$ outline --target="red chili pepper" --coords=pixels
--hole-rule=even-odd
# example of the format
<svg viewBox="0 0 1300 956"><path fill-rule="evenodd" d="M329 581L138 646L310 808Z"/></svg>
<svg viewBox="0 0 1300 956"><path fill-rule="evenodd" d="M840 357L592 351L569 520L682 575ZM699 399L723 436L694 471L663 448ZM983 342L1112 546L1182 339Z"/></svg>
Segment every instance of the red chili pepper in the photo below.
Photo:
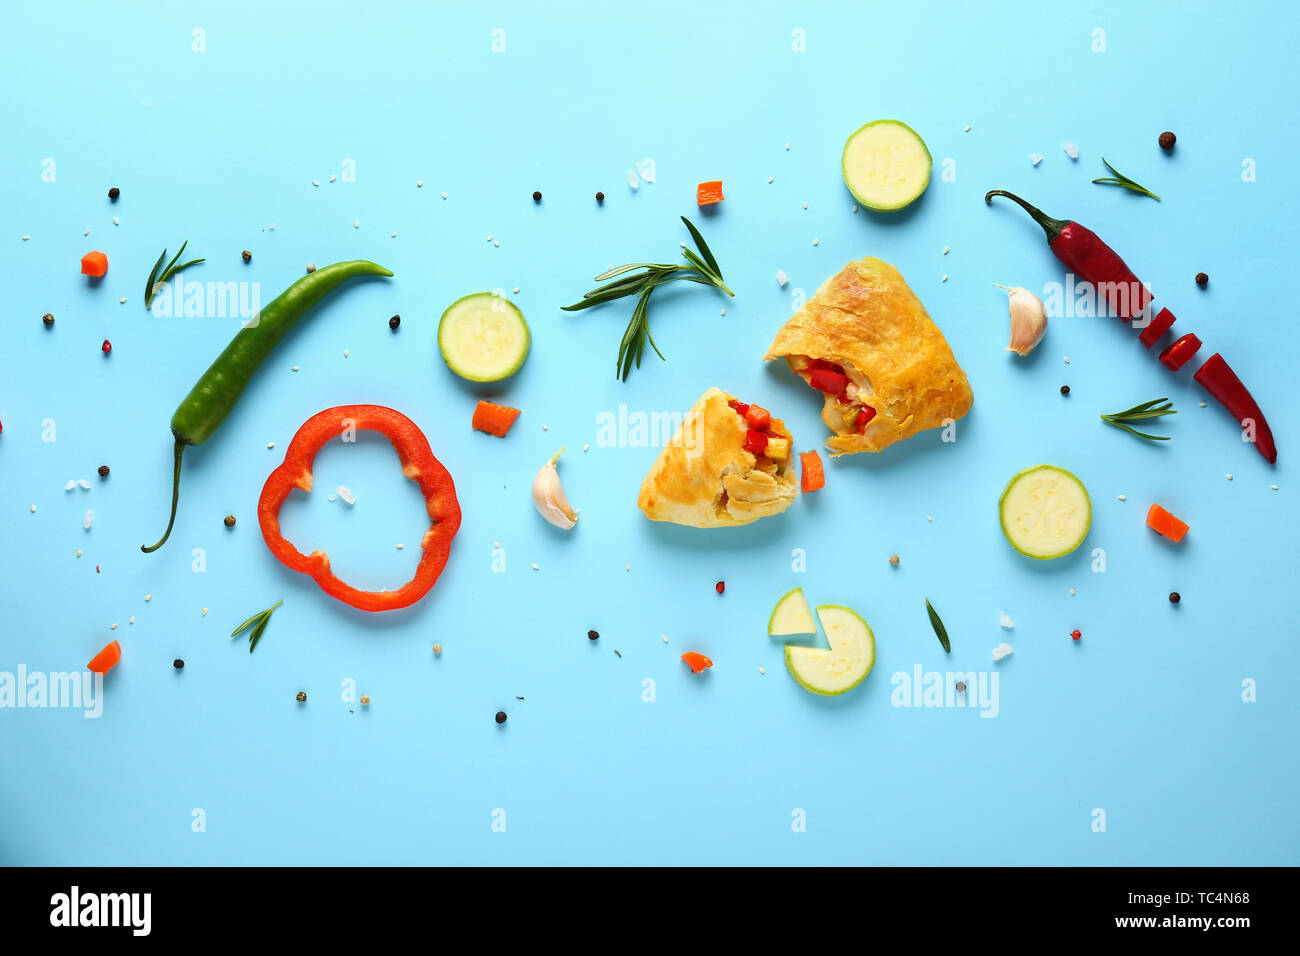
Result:
<svg viewBox="0 0 1300 956"><path fill-rule="evenodd" d="M1200 348L1202 344L1198 337L1193 333L1187 333L1163 350L1159 357L1160 362L1171 370L1177 372L1191 359Z"/></svg>
<svg viewBox="0 0 1300 956"><path fill-rule="evenodd" d="M298 431L287 449L285 460L268 477L258 502L258 517L264 539L274 555L289 568L312 577L326 593L361 610L380 611L405 607L421 599L435 584L448 558L451 543L460 526L461 513L452 478L433 454L424 435L414 423L394 409L375 405L354 405L329 408L310 418ZM397 590L372 592L358 590L332 575L328 555L318 550L304 556L280 532L279 509L294 488L310 493L313 481L311 468L316 455L333 437L354 430L374 430L386 435L397 451L404 475L419 484L432 523L421 539L422 554L414 578Z"/></svg>
<svg viewBox="0 0 1300 956"><path fill-rule="evenodd" d="M768 437L764 432L751 429L746 430L746 436L744 444L744 450L756 456L762 455L766 448Z"/></svg>
<svg viewBox="0 0 1300 956"><path fill-rule="evenodd" d="M848 382L847 376L841 372L831 371L826 369L814 368L810 373L809 384L814 388L832 395L838 395L844 391Z"/></svg>
<svg viewBox="0 0 1300 956"><path fill-rule="evenodd" d="M1229 411L1245 432L1253 432L1254 446L1269 463L1276 463L1277 451L1271 430L1255 399L1219 353L1214 353L1194 375L1195 380L1199 383Z"/></svg>
<svg viewBox="0 0 1300 956"><path fill-rule="evenodd" d="M1162 308L1146 328L1142 330L1139 336L1139 341L1149 350L1156 342L1176 321L1175 316L1166 308Z"/></svg>
<svg viewBox="0 0 1300 956"><path fill-rule="evenodd" d="M1076 222L1053 219L1014 194L1003 190L992 190L984 196L987 204L994 195L1007 197L1025 209L1045 231L1052 252L1078 277L1096 287L1099 294L1105 297L1113 312L1125 322L1142 313L1153 297L1117 253L1108 246L1094 233Z"/></svg>

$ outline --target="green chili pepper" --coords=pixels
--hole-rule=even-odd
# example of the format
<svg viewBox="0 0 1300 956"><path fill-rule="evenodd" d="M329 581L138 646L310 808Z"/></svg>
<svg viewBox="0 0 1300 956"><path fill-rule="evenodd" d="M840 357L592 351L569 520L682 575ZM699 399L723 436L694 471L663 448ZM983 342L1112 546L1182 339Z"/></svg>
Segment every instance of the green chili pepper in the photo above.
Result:
<svg viewBox="0 0 1300 956"><path fill-rule="evenodd" d="M391 271L369 260L350 260L323 267L301 278L260 311L255 324L241 329L198 381L176 410L170 423L175 440L173 486L169 522L161 539L153 545L140 547L146 553L154 552L167 541L174 523L178 499L182 455L186 446L201 444L211 437L235 405L257 369L289 330L320 301L345 281L360 276L393 276Z"/></svg>

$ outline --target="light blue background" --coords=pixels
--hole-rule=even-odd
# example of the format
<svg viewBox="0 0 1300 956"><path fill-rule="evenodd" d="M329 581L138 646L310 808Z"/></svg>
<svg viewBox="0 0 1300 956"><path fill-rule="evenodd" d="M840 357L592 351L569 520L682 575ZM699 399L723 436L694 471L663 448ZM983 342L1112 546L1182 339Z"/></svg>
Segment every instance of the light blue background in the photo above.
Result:
<svg viewBox="0 0 1300 956"><path fill-rule="evenodd" d="M113 637L124 647L99 721L61 710L0 711L0 860L9 863L800 863L1297 864L1294 530L1295 376L1295 10L1292 4L732 4L495 5L225 4L179 13L173 6L8 4L0 16L0 281L6 293L0 328L0 670L74 670ZM817 401L785 371L759 361L798 288L810 293L848 260L871 253L897 265L947 336L977 396L952 445L930 432L881 454L827 462L827 487L773 520L712 534L646 522L633 503L655 449L596 446L599 412L684 410L711 384L774 409L806 450L824 439ZM418 607L377 617L352 611L274 561L257 532L255 499L298 425L325 406L388 403L415 419L456 481L465 519L443 578ZM1115 321L1060 319L1027 361L1006 354L1006 299L991 282L1041 288L1064 277L1037 228L1013 206L980 201L987 188L1007 187L1107 238L1211 352L1221 350L1269 413L1282 457L1270 468L1184 372L1172 377ZM345 289L285 340L216 437L187 454L176 533L160 553L140 554L164 524L174 406L235 330L231 321L157 319L142 310L141 287L158 251L184 241L206 261L191 280L259 280L268 299L314 263L368 256L397 276ZM303 547L325 547L343 577L373 589L409 578L424 513L379 439L321 453L312 498L285 507L285 528ZM475 290L516 287L534 338L523 372L490 394L525 411L504 442L468 428L477 392L449 373L435 350L436 322L448 302ZM650 357L625 385L611 374L628 306L562 314L608 263L675 257L682 213L699 222L737 298L695 288L656 295L651 322L669 362ZM795 686L764 626L776 596L798 584L813 601L853 605L876 629L876 671L845 699L819 700ZM1093 494L1093 531L1074 557L1037 566L1012 553L997 527L995 501L1011 473L1042 460L1073 469ZM853 212L838 169L844 137L877 116L904 118L928 141L936 173L922 202L895 221ZM1000 713L891 707L890 676L923 669L998 671ZM562 476L582 522L566 535L537 518L527 491L537 467L563 443ZM1153 447L1100 424L1096 415L1161 395L1173 397L1172 442ZM1162 203L1091 184L1104 156L1164 197ZM239 620L284 598L255 655L227 634ZM1156 500L1193 525L1174 548L1142 524ZM721 177L728 198L715 215L694 213L694 184ZM107 252L111 271L97 288L78 275L77 259L90 248ZM954 651L945 658L925 618L926 596L944 616ZM648 156L658 181L629 191L625 172ZM693 678L677 657L694 648L717 665ZM368 711L339 700L344 678L374 699ZM357 491L354 510L323 497L340 483ZM1179 134L1171 157L1154 146L1161 129ZM1017 652L996 666L989 651L1006 639ZM491 571L493 542L505 549L506 573ZM1105 548L1107 572L1090 571L1091 549ZM327 183L351 158L357 181ZM206 549L206 573L191 571L191 549ZM1246 678L1258 681L1258 703L1241 702Z"/></svg>

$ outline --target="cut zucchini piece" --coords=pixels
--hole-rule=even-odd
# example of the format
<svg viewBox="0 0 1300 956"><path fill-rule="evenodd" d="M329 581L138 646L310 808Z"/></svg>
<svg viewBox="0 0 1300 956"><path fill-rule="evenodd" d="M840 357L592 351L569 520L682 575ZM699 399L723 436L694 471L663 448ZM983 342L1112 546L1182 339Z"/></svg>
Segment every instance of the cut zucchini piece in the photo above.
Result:
<svg viewBox="0 0 1300 956"><path fill-rule="evenodd" d="M769 621L769 636L812 635L816 633L817 627L810 608L801 588L796 588L783 595L774 608Z"/></svg>
<svg viewBox="0 0 1300 956"><path fill-rule="evenodd" d="M924 142L917 133L904 123L889 119L880 119L862 126L847 139L842 156L842 173L846 186L859 203L874 210L892 211L904 208L920 197L928 186L933 160Z"/></svg>
<svg viewBox="0 0 1300 956"><path fill-rule="evenodd" d="M875 640L870 627L857 613L844 606L828 605L817 607L817 614L829 643L829 649L786 644L785 657L787 668L796 682L810 692L825 696L838 696L856 687L872 670L875 659Z"/></svg>
<svg viewBox="0 0 1300 956"><path fill-rule="evenodd" d="M1044 560L1062 557L1075 551L1087 536L1091 521L1091 507L1089 495L1083 483L1069 471L1050 465L1037 465L1015 475L1005 488L999 503L1001 525L1005 536L1017 551L1029 557Z"/></svg>
<svg viewBox="0 0 1300 956"><path fill-rule="evenodd" d="M523 315L515 305L503 297L491 292L469 294L451 304L442 315L438 330L438 345L444 360L452 371L463 378L477 382L495 382L513 375L523 364L530 348L530 333Z"/></svg>

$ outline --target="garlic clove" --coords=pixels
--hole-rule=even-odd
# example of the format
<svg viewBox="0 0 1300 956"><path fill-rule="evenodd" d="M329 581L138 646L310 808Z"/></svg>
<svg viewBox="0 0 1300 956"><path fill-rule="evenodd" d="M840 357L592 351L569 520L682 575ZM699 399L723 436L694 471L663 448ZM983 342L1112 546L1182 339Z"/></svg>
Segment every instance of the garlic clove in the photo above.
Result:
<svg viewBox="0 0 1300 956"><path fill-rule="evenodd" d="M552 525L566 530L574 527L578 519L578 515L568 501L563 489L556 464L565 449L566 445L544 464L535 477L532 487L532 497L534 505L541 516Z"/></svg>
<svg viewBox="0 0 1300 956"><path fill-rule="evenodd" d="M1012 351L1021 356L1028 355L1038 344L1046 333L1047 319L1045 308L1042 302L1033 292L1021 287L1008 287L996 284L996 287L1007 291L1011 326L1010 341L1006 351Z"/></svg>

